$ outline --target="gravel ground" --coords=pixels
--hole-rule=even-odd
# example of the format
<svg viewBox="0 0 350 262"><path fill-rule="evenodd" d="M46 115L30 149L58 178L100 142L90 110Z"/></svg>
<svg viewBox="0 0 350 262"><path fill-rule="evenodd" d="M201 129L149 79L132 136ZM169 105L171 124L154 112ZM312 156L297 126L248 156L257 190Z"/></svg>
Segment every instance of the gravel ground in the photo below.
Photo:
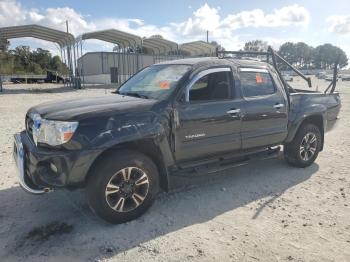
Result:
<svg viewBox="0 0 350 262"><path fill-rule="evenodd" d="M270 159L233 169L192 189L160 195L152 208L142 217L134 221L120 225L110 225L100 220L90 212L84 197L84 191L69 192L63 190L40 196L29 195L19 187L12 157L12 134L24 128L24 116L29 107L43 102L74 97L109 95L110 89L93 88L77 91L51 85L8 85L0 96L0 169L2 173L0 181L0 261L207 261L350 261L350 154L350 82L338 82L343 104L340 122L335 130L327 134L325 148L313 165L304 169L291 168L281 159ZM323 80L315 80L321 91L327 83ZM300 80L296 79L294 83L300 85Z"/></svg>

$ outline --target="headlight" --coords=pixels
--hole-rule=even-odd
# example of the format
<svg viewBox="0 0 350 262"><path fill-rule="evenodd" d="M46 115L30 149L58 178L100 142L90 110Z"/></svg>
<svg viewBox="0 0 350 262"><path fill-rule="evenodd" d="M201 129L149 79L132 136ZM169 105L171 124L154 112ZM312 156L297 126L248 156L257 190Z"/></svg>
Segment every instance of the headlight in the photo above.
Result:
<svg viewBox="0 0 350 262"><path fill-rule="evenodd" d="M33 124L33 137L35 144L42 143L49 144L47 145L55 146L63 144L69 141L72 137L78 126L78 122L72 122L58 121L42 119L39 114L32 114Z"/></svg>

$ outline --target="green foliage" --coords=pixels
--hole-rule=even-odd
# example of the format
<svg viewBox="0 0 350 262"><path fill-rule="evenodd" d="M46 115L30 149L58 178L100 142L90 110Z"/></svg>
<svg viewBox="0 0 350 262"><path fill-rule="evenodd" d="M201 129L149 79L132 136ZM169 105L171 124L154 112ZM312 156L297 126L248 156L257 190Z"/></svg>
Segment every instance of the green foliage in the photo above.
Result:
<svg viewBox="0 0 350 262"><path fill-rule="evenodd" d="M211 41L210 44L214 45L218 50L219 51L225 51L225 48L221 46L218 42L214 41Z"/></svg>
<svg viewBox="0 0 350 262"><path fill-rule="evenodd" d="M348 65L348 59L346 54L343 50L338 47L334 46L330 44L326 44L320 45L315 48L306 44L302 42L294 43L290 42L286 42L280 46L278 53L294 66L300 69L331 69L333 66L337 58L339 58L339 64L341 68L342 68ZM244 46L244 51L266 51L268 46L267 42L260 40L248 41ZM280 64L280 69L288 69L284 64Z"/></svg>
<svg viewBox="0 0 350 262"><path fill-rule="evenodd" d="M318 46L315 48L306 44L302 42L296 43L287 42L280 46L278 53L294 66L300 69L331 69L338 57L340 67L342 68L348 65L348 59L346 54L343 50L338 47L334 46L330 44L325 44Z"/></svg>
<svg viewBox="0 0 350 262"><path fill-rule="evenodd" d="M12 50L7 51L6 43L0 42L0 74L46 74L46 70L56 71L60 74L67 74L69 70L65 64L61 60L59 56L52 56L50 52L46 50L39 48L35 50L31 51L28 46L19 46Z"/></svg>
<svg viewBox="0 0 350 262"><path fill-rule="evenodd" d="M330 44L325 44L319 46L315 48L314 55L314 61L315 67L325 69L330 69L334 63L334 62L338 57L339 59L339 64L341 68L342 68L348 65L348 59L344 51L338 47L334 46Z"/></svg>
<svg viewBox="0 0 350 262"><path fill-rule="evenodd" d="M7 51L10 44L10 43L7 39L1 38L0 39L0 52L5 52Z"/></svg>
<svg viewBox="0 0 350 262"><path fill-rule="evenodd" d="M255 40L247 42L246 42L243 49L245 51L263 52L267 51L268 45L268 43L264 41L260 40Z"/></svg>

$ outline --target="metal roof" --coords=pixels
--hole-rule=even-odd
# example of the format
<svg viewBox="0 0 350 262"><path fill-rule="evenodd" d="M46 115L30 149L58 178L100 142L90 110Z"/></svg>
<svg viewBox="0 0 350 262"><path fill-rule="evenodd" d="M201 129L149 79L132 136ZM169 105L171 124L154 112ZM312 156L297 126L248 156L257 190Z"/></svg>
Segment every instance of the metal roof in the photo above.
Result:
<svg viewBox="0 0 350 262"><path fill-rule="evenodd" d="M193 41L195 42L191 42L185 43L180 45L180 50L187 52L192 56L207 55L213 55L215 52L215 46L206 42L202 41Z"/></svg>
<svg viewBox="0 0 350 262"><path fill-rule="evenodd" d="M80 36L81 40L90 39L96 39L115 44L120 45L123 47L125 47L141 45L142 39L141 41L141 37L128 33L124 32L114 29L107 29L109 30L104 30L85 33Z"/></svg>
<svg viewBox="0 0 350 262"><path fill-rule="evenodd" d="M167 54L172 51L176 51L179 49L190 54L190 56L213 55L215 52L215 46L212 45L203 41L196 41L182 44L179 46L176 42L161 38L147 38L142 40L142 38L136 35L114 29L109 29L107 30L95 31L82 34L76 39L80 40L91 39L96 39L116 44L123 48L128 47L143 46L151 50L156 54ZM22 25L18 26L4 27L0 28L0 38L9 39L27 37L31 37L56 43L61 47L74 43L75 39L72 34L38 25Z"/></svg>
<svg viewBox="0 0 350 262"><path fill-rule="evenodd" d="M39 39L56 43L61 47L65 46L68 44L74 43L74 35L61 31L42 26L38 25L22 25L18 26L4 27L0 28L0 38L9 39L27 37L31 37Z"/></svg>
<svg viewBox="0 0 350 262"><path fill-rule="evenodd" d="M143 39L143 44L142 42L143 47L147 48L151 50L155 53L162 54L167 54L172 51L177 51L178 49L178 44L172 41L161 38L158 38L153 37L149 38Z"/></svg>

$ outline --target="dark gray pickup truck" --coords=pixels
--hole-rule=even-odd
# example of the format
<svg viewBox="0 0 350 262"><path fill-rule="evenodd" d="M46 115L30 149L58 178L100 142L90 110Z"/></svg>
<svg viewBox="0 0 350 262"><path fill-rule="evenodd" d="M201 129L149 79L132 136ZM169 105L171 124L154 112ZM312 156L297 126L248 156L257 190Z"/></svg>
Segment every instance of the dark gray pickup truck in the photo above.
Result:
<svg viewBox="0 0 350 262"><path fill-rule="evenodd" d="M265 158L276 154L283 145L286 162L295 167L307 167L313 163L324 146L324 133L334 127L340 107L339 93L324 93L296 90L288 86L275 66L265 62L239 58L194 58L174 61L153 65L142 70L121 86L115 93L102 97L70 100L39 105L28 110L25 123L27 129L15 135L14 155L19 171L20 184L26 191L36 194L48 192L54 189L85 187L89 203L94 212L111 223L120 223L137 218L149 208L160 189L167 191L175 187L188 184L191 177L214 174L256 158Z"/></svg>

